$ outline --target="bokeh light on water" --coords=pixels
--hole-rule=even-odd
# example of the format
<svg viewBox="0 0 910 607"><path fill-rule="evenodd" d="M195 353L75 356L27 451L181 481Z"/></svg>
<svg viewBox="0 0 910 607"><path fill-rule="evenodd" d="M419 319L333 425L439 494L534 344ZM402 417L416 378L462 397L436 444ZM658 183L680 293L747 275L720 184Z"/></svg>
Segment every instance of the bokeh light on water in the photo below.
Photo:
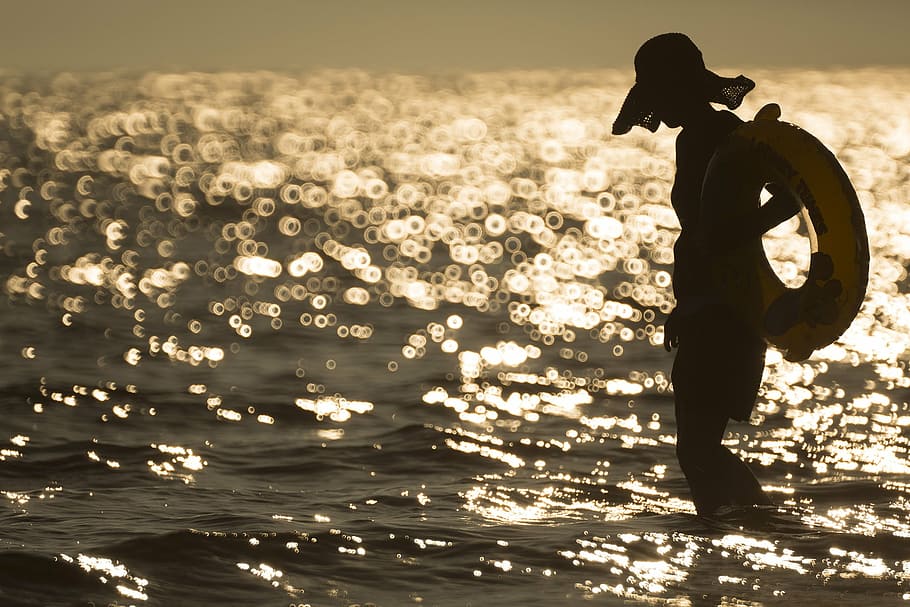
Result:
<svg viewBox="0 0 910 607"><path fill-rule="evenodd" d="M198 519L207 502L188 492L170 495L192 546L223 539L244 556L229 574L297 599L369 600L343 563L375 568L408 567L400 585L417 598L444 602L420 576L438 575L473 592L504 580L535 580L533 587L575 598L619 597L660 604L694 604L707 593L719 604L757 604L807 596L807 587L874 593L886 602L907 598L908 462L910 319L906 267L910 252L910 123L894 114L895 99L910 96L910 76L905 71L750 73L761 85L738 114L746 118L768 100L833 148L853 179L866 213L873 255L868 294L859 316L841 340L802 363L789 363L772 350L753 425L732 424L725 443L752 464L781 509L767 520L709 529L697 521L674 457L675 432L662 322L674 305L670 277L678 225L668 200L674 173L673 132L610 137L610 125L630 81L627 73L597 72L466 74L443 79L337 70L297 77L275 74L58 75L49 81L8 74L0 85L0 244L5 313L3 343L18 420L0 454L0 466L28 464L60 439L54 424L69 424L82 442L78 462L97 472L88 484L52 472L35 483L3 478L7 510L27 516L121 478L202 493L274 475L272 491L293 486L286 460L325 457L351 479L330 497L292 497L287 506L260 503L229 507L269 516L247 526ZM59 548L62 561L112 583L120 600L155 600L156 577L104 554ZM810 253L795 219L763 237L775 269L790 285L801 282ZM294 558L327 549L340 581L315 581ZM410 528L398 519L402 511L418 513ZM402 448L421 455L397 462Z"/></svg>

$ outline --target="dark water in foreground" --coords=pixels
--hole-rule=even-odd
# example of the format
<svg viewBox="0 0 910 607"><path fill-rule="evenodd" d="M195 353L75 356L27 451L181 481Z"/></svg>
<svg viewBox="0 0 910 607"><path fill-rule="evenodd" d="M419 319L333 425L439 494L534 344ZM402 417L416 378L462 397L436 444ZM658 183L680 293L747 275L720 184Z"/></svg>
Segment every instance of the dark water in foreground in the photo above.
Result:
<svg viewBox="0 0 910 607"><path fill-rule="evenodd" d="M293 78L274 74L234 75L60 76L49 82L8 75L0 86L0 309L0 605L393 605L644 604L671 605L894 605L910 599L908 301L910 124L888 109L910 93L910 73L868 71L752 73L760 84L742 117L770 100L832 147L855 182L866 212L873 253L869 293L857 321L839 342L797 365L770 353L762 394L751 424L731 424L727 444L751 464L779 507L697 519L675 459L669 356L662 349L662 320L673 304L668 278L677 224L667 201L673 173L673 132L610 138L609 125L628 84L628 75L607 72L471 75L445 81L341 71ZM807 246L788 223L764 239L780 276L796 283L809 258Z"/></svg>

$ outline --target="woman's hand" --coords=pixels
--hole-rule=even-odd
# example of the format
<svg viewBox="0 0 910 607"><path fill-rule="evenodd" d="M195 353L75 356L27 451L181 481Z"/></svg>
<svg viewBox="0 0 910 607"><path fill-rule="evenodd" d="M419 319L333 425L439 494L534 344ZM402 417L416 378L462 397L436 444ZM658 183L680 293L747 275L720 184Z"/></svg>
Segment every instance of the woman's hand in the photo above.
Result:
<svg viewBox="0 0 910 607"><path fill-rule="evenodd" d="M781 184L771 182L764 187L772 196L765 204L750 210L735 218L730 218L704 231L699 237L698 243L702 253L710 256L723 255L743 245L761 237L765 233L799 213L802 207L800 199L789 189Z"/></svg>
<svg viewBox="0 0 910 607"><path fill-rule="evenodd" d="M664 347L667 352L671 352L672 348L679 346L678 323L679 316L675 308L670 314L664 324Z"/></svg>
<svg viewBox="0 0 910 607"><path fill-rule="evenodd" d="M773 228L794 216L801 211L801 203L798 197L793 194L789 189L780 184L774 182L766 184L765 189L773 196L761 207L760 211L765 217L765 221L761 222L766 226L765 231Z"/></svg>

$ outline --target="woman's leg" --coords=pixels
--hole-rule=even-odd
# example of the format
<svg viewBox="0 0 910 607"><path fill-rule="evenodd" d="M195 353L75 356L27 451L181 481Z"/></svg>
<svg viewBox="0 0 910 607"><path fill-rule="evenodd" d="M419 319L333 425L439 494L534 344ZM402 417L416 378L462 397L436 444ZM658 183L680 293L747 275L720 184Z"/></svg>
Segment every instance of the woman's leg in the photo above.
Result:
<svg viewBox="0 0 910 607"><path fill-rule="evenodd" d="M693 339L687 341L682 339L678 350L672 373L676 405L677 437L677 457L690 486L693 500L700 514L709 514L724 505L742 506L771 504L747 465L721 444L729 417L731 393L728 382L730 369L724 362L712 365L723 353L711 347L711 340ZM737 377L738 382L747 381L747 377Z"/></svg>
<svg viewBox="0 0 910 607"><path fill-rule="evenodd" d="M771 503L762 490L759 483L747 465L721 444L726 428L727 418L712 411L710 407L700 407L698 403L688 403L677 397L677 445L676 450L680 465L689 483L696 508L700 514L710 514L723 505L739 506L762 505Z"/></svg>

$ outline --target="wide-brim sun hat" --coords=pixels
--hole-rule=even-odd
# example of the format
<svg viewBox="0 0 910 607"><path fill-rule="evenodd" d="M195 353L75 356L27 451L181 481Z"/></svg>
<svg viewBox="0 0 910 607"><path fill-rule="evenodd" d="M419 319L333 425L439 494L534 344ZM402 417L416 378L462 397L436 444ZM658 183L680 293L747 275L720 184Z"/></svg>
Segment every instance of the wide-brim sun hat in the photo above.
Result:
<svg viewBox="0 0 910 607"><path fill-rule="evenodd" d="M627 95L613 124L613 135L621 135L629 132L633 126L640 126L654 132L659 128L661 118L654 109L656 97L675 87L699 87L706 101L725 105L729 109L737 109L745 96L756 85L753 81L742 75L733 78L720 76L706 68L701 51L687 35L680 33L667 33L651 38L643 44L636 54L634 62L636 74L636 82Z"/></svg>

